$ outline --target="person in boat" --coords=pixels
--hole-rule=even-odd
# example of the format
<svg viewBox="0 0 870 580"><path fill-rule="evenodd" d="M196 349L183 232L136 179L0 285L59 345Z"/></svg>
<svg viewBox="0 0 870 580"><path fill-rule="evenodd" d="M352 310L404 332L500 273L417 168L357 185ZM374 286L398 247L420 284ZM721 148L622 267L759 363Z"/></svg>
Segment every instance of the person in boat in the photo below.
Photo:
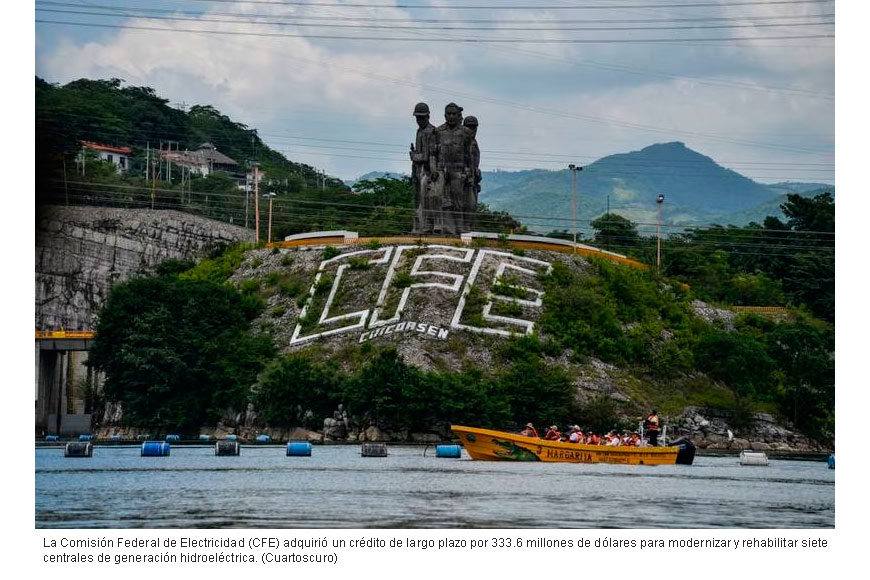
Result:
<svg viewBox="0 0 870 580"><path fill-rule="evenodd" d="M647 432L650 446L657 446L657 441L659 430L659 420L656 409L653 409L651 413L646 418L644 421L644 428Z"/></svg>
<svg viewBox="0 0 870 580"><path fill-rule="evenodd" d="M561 441L562 436L557 426L555 425L551 425L545 435L544 439L551 441Z"/></svg>
<svg viewBox="0 0 870 580"><path fill-rule="evenodd" d="M573 425L570 430L568 437L568 441L572 443L583 443L583 434L578 425Z"/></svg>
<svg viewBox="0 0 870 580"><path fill-rule="evenodd" d="M521 432L520 434L524 436L537 438L539 437L538 433L533 424L530 421Z"/></svg>

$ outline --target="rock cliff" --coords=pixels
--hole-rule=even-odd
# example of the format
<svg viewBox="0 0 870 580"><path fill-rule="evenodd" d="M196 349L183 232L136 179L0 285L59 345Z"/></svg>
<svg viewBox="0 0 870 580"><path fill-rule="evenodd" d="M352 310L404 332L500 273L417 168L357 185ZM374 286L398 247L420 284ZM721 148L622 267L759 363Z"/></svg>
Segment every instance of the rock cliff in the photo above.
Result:
<svg viewBox="0 0 870 580"><path fill-rule="evenodd" d="M46 206L37 209L35 256L36 287L35 294L35 329L40 330L93 330L93 316L105 299L112 284L149 271L158 263L171 258L192 259L219 244L235 242L248 238L251 234L243 228L172 210L145 210L87 207Z"/></svg>

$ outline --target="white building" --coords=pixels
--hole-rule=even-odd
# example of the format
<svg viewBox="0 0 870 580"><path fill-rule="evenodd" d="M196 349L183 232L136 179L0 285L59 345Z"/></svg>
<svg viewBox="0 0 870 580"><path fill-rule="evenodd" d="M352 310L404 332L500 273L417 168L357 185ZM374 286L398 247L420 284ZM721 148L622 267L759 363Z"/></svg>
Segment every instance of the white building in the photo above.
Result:
<svg viewBox="0 0 870 580"><path fill-rule="evenodd" d="M90 152L96 154L99 159L109 162L115 165L119 174L128 171L132 149L129 147L118 147L87 141L81 141L82 149L79 162L83 162L87 153Z"/></svg>

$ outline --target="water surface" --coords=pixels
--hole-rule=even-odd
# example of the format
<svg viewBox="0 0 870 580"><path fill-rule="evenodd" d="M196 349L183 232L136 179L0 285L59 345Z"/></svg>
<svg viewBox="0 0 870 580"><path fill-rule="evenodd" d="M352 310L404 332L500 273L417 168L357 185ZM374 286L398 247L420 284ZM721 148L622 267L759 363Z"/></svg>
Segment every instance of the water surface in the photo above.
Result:
<svg viewBox="0 0 870 580"><path fill-rule="evenodd" d="M287 457L281 446L243 446L240 457L216 457L212 446L173 446L170 457L140 457L139 447L95 447L93 458L63 458L63 448L36 448L36 528L717 528L834 528L834 472L823 462L772 459L768 467L741 467L736 457L697 456L693 466L643 466L490 462L473 461L463 452L462 459L435 458L433 448L391 446L388 458L361 458L358 446L314 446L311 457Z"/></svg>

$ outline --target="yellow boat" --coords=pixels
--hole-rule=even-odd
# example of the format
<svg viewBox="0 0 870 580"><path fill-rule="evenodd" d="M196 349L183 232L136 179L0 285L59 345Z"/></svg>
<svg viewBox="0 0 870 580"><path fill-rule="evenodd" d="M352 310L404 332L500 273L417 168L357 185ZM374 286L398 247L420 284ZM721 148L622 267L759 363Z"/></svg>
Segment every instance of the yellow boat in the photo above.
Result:
<svg viewBox="0 0 870 580"><path fill-rule="evenodd" d="M492 461L527 461L622 464L638 465L681 464L691 465L694 459L695 447L688 439L681 439L666 447L589 445L557 441L550 441L508 432L455 425L451 425L451 429L458 438L472 459Z"/></svg>

